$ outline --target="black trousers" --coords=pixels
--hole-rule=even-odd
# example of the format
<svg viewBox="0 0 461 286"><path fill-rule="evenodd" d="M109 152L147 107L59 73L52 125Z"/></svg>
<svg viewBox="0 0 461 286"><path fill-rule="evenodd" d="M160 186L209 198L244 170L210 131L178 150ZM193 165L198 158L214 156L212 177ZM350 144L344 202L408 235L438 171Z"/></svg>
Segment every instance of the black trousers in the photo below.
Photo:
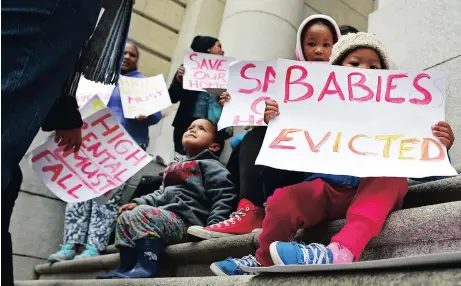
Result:
<svg viewBox="0 0 461 286"><path fill-rule="evenodd" d="M227 166L232 175L233 182L237 190L240 190L240 199L244 198L249 200L257 206L262 207L267 198L272 195L275 190L282 187L299 183L303 181L304 177L304 173L276 169L254 164L262 146L267 127L257 127L249 131L233 151L229 159Z"/></svg>
<svg viewBox="0 0 461 286"><path fill-rule="evenodd" d="M1 245L3 254L2 257L2 274L1 285L13 285L13 261L12 244L11 235L9 231L10 222L15 202L17 198L23 178L21 170L19 166L18 166L13 170L11 179L8 185L4 190L2 194L1 203L1 208L2 216L1 220L2 246Z"/></svg>

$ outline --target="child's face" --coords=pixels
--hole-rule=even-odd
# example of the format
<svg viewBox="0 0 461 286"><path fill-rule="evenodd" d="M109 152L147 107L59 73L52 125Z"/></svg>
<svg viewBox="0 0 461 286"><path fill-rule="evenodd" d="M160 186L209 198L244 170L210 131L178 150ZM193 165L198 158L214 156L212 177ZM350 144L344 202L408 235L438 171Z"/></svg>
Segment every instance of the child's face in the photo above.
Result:
<svg viewBox="0 0 461 286"><path fill-rule="evenodd" d="M304 57L307 61L328 61L330 57L333 44L334 44L333 35L331 31L327 26L320 24L315 24L309 27L304 36L302 44L302 48Z"/></svg>
<svg viewBox="0 0 461 286"><path fill-rule="evenodd" d="M219 151L219 144L215 143L216 127L207 120L203 119L199 119L192 122L192 123L184 134L182 138L182 143L187 155L190 157L192 157L198 154L204 150L208 149L213 152Z"/></svg>
<svg viewBox="0 0 461 286"><path fill-rule="evenodd" d="M341 64L342 66L353 67L363 69L382 69L381 63L381 59L379 55L375 50L368 48L360 48L352 52L351 52L346 56Z"/></svg>

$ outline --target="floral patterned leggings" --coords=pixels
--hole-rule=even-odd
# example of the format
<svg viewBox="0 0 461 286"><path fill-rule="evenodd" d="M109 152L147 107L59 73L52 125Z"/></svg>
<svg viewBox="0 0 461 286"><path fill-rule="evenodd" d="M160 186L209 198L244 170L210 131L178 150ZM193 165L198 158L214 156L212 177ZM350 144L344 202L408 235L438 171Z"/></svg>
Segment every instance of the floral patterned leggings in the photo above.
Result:
<svg viewBox="0 0 461 286"><path fill-rule="evenodd" d="M118 190L112 198L105 205L99 205L93 200L76 203L67 203L65 214L64 237L64 244L85 244L96 248L100 251L105 250L108 244L109 238L116 221L122 195L122 191Z"/></svg>
<svg viewBox="0 0 461 286"><path fill-rule="evenodd" d="M177 243L184 239L187 233L187 225L180 217L173 213L162 209L146 205L141 205L130 211L125 211L119 216L116 227L116 237L115 242L116 246L135 247L134 241L148 237L156 237L162 239L166 244Z"/></svg>

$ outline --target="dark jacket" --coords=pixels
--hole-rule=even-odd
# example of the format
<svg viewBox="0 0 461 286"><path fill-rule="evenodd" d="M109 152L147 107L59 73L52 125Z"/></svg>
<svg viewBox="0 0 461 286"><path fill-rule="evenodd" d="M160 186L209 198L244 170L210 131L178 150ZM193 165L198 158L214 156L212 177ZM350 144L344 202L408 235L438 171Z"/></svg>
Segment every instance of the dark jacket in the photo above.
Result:
<svg viewBox="0 0 461 286"><path fill-rule="evenodd" d="M184 161L171 164L164 172L163 183L160 188L152 193L132 200L139 205L149 205L170 211L178 215L189 225L196 225L203 226L213 224L221 221L227 219L236 206L237 195L233 184L230 179L230 172L219 162L217 157L210 150L205 150L198 155L192 158L188 158L184 157Z"/></svg>
<svg viewBox="0 0 461 286"><path fill-rule="evenodd" d="M57 130L80 128L83 124L80 112L79 111L77 102L75 97L65 95L61 95L56 101L49 112L45 120L42 125L42 130L48 132Z"/></svg>
<svg viewBox="0 0 461 286"><path fill-rule="evenodd" d="M176 103L180 101L180 104L173 122L172 126L176 128L181 128L186 129L193 122L194 118L192 115L194 110L197 99L197 97L200 92L198 91L187 90L183 89L182 83L176 80L176 73L174 78L169 88L169 93L172 103Z"/></svg>

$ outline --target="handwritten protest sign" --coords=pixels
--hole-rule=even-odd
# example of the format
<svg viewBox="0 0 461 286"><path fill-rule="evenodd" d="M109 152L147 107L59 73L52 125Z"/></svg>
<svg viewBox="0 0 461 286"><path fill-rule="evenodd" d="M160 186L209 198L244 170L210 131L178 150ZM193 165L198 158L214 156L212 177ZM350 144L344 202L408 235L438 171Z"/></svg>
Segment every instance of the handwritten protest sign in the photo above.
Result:
<svg viewBox="0 0 461 286"><path fill-rule="evenodd" d="M210 88L223 89L227 89L229 64L234 60L233 58L209 54L192 52L186 52L184 58L184 64L185 72L183 80L183 89L201 91Z"/></svg>
<svg viewBox="0 0 461 286"><path fill-rule="evenodd" d="M107 85L88 80L81 76L78 87L76 93L77 102L80 108L86 103L93 97L97 95L102 101L106 106L109 101L115 86L113 85Z"/></svg>
<svg viewBox="0 0 461 286"><path fill-rule="evenodd" d="M95 113L100 110L106 108L106 106L102 100L101 100L98 95L94 96L82 106L79 108L80 114L81 112L82 119L84 119Z"/></svg>
<svg viewBox="0 0 461 286"><path fill-rule="evenodd" d="M105 194L109 191L120 186L152 160L150 156L142 150L117 121L110 110L106 108L97 112L85 119L82 129L82 146L78 153L68 152L64 153L63 147L58 147L52 138L31 152L29 157L31 166L38 176L47 187L62 200L68 202L79 202L88 200Z"/></svg>
<svg viewBox="0 0 461 286"><path fill-rule="evenodd" d="M218 123L218 128L221 129L231 126L243 126L250 125L255 126L266 125L263 120L264 115L265 101L271 98L275 91L276 61L238 61L231 64L229 68L229 82L227 91L231 94L231 100L225 103L220 119Z"/></svg>
<svg viewBox="0 0 461 286"><path fill-rule="evenodd" d="M169 96L168 91L163 75L162 74L153 77L143 78L136 78L120 76L119 85L124 116L126 118L135 118L140 115L149 116L168 107L172 104Z"/></svg>
<svg viewBox="0 0 461 286"><path fill-rule="evenodd" d="M391 71L387 70L367 70L325 65L319 65L278 59L275 98L279 105L280 115L272 119L268 127L262 149L255 163L282 169L309 172L367 177L385 176L406 177L423 177L435 175L457 175L456 171L449 163L445 146L432 134L431 125L444 120L445 106L445 79L440 72Z"/></svg>

